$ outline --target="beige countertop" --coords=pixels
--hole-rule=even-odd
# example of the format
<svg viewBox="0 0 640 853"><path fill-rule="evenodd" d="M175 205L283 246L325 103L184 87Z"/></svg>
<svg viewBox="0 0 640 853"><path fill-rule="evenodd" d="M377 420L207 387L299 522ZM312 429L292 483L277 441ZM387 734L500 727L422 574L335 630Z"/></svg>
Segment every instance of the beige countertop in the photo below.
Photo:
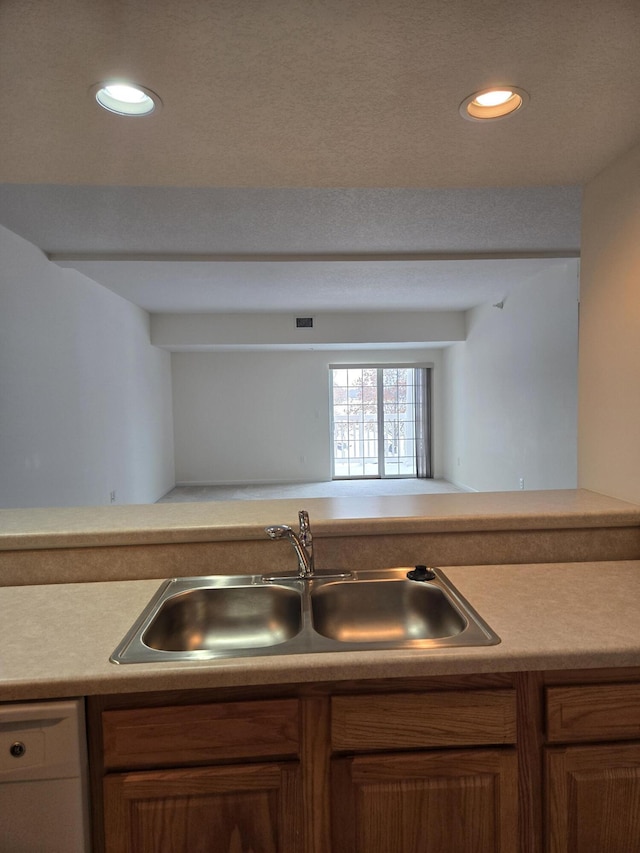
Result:
<svg viewBox="0 0 640 853"><path fill-rule="evenodd" d="M573 490L443 494L429 495L345 498L322 498L299 500L243 501L66 508L14 509L0 510L0 551L197 542L230 541L263 539L265 525L285 523L296 524L298 510L304 508L310 512L315 536L391 533L406 533L640 526L640 506L585 490Z"/></svg>
<svg viewBox="0 0 640 853"><path fill-rule="evenodd" d="M372 651L282 656L178 664L114 665L108 661L111 653L160 584L157 580L146 580L0 588L0 701L21 700L91 694L337 680L576 668L640 666L640 561L618 562L444 567L448 577L503 641L497 646L426 651Z"/></svg>

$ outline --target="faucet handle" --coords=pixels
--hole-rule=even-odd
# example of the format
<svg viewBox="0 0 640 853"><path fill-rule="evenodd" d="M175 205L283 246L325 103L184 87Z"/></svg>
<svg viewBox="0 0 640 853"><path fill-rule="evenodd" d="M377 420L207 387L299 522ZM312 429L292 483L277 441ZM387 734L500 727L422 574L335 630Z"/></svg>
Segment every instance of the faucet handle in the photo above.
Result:
<svg viewBox="0 0 640 853"><path fill-rule="evenodd" d="M309 568L309 576L313 576L315 571L313 544L313 538L310 525L309 515L306 510L300 510L298 514L300 527L299 534L299 539L308 558Z"/></svg>
<svg viewBox="0 0 640 853"><path fill-rule="evenodd" d="M300 539L305 546L310 547L313 539L310 524L309 515L306 510L300 510L298 514L299 520L299 533Z"/></svg>
<svg viewBox="0 0 640 853"><path fill-rule="evenodd" d="M310 531L310 524L309 515L306 510L300 510L298 514L300 529L301 532L306 531Z"/></svg>

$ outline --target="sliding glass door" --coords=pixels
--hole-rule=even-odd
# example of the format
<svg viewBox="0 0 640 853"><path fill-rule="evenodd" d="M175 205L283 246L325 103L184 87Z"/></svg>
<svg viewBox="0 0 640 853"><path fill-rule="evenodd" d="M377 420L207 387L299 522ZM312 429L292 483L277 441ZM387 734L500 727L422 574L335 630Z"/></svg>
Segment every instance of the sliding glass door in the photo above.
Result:
<svg viewBox="0 0 640 853"><path fill-rule="evenodd" d="M333 474L333 478L367 477L379 477L378 406L377 369L365 367L331 367Z"/></svg>
<svg viewBox="0 0 640 853"><path fill-rule="evenodd" d="M415 438L415 420L413 368L381 368L382 433L384 437L382 452L382 468L381 475L387 477L416 477Z"/></svg>
<svg viewBox="0 0 640 853"><path fill-rule="evenodd" d="M423 392L428 369L403 367L331 366L332 454L334 478L391 477L415 477L419 475L418 463L428 437L429 407Z"/></svg>

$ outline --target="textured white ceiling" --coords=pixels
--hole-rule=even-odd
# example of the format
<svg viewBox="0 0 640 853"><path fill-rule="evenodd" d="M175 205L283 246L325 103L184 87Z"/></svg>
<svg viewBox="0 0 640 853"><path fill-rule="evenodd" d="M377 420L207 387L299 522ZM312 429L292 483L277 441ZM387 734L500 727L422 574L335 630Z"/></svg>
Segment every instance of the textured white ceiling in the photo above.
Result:
<svg viewBox="0 0 640 853"><path fill-rule="evenodd" d="M335 291L341 292L343 310L382 310L395 300L397 308L433 308L484 300L490 277L498 291L513 272L508 266L471 266L469 256L575 254L579 247L580 186L640 139L640 112L634 108L640 86L640 3L636 0L262 0L127 0L47 0L4 0L0 4L0 223L150 310L254 310L304 298L325 310L335 310ZM120 74L158 91L164 108L148 119L125 119L100 111L88 93L93 83ZM470 92L495 82L519 85L532 94L528 106L511 118L485 125L462 120L457 106Z"/></svg>
<svg viewBox="0 0 640 853"><path fill-rule="evenodd" d="M72 267L152 312L248 311L462 310L484 301L500 299L516 283L534 273L546 261L529 257L546 254L575 255L579 247L580 187L445 190L402 190L112 188L4 185L0 200L0 211L5 225L47 251L61 266Z"/></svg>
<svg viewBox="0 0 640 853"><path fill-rule="evenodd" d="M640 113L635 108L640 80L640 5L637 0L292 0L102 0L96 3L85 0L3 0L0 6L0 113L3 122L0 181L64 184L261 187L448 187L582 184L634 143L640 134ZM148 119L124 119L102 111L93 103L88 90L98 81L121 74L158 92L165 107ZM530 105L510 120L481 125L460 119L457 107L472 92L495 82L515 84L531 93Z"/></svg>
<svg viewBox="0 0 640 853"><path fill-rule="evenodd" d="M417 261L269 261L249 262L91 261L59 262L63 266L70 266L151 312L168 313L223 312L286 312L302 313L330 311L430 311L465 310L484 302L501 300L517 285L536 275L545 266L562 263L552 259L486 259L480 260Z"/></svg>
<svg viewBox="0 0 640 853"><path fill-rule="evenodd" d="M207 312L406 310L463 310L487 300L500 300L511 287L539 270L548 260L542 256L575 256L580 246L580 187L472 189L468 190L387 190L109 188L4 185L0 198L0 221L45 250L61 266L74 268L150 312Z"/></svg>
<svg viewBox="0 0 640 853"><path fill-rule="evenodd" d="M89 187L0 184L0 217L4 225L30 239L46 252L69 255L225 255L433 253L452 254L503 252L577 251L580 246L580 186L453 189L346 189L296 188L274 189L227 188Z"/></svg>

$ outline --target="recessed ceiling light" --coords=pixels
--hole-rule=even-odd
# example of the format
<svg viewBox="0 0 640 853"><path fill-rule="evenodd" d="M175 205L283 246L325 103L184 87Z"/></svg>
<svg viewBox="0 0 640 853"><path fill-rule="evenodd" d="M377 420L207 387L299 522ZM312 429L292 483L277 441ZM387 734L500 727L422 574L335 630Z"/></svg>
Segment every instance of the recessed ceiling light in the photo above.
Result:
<svg viewBox="0 0 640 853"><path fill-rule="evenodd" d="M95 85L90 89L98 104L107 111L125 116L145 116L150 114L161 107L162 103L158 95L145 87L123 81L106 81Z"/></svg>
<svg viewBox="0 0 640 853"><path fill-rule="evenodd" d="M466 120L481 121L502 118L514 113L529 101L529 95L525 90L512 86L500 86L482 90L471 95L464 100L458 109L460 113Z"/></svg>

